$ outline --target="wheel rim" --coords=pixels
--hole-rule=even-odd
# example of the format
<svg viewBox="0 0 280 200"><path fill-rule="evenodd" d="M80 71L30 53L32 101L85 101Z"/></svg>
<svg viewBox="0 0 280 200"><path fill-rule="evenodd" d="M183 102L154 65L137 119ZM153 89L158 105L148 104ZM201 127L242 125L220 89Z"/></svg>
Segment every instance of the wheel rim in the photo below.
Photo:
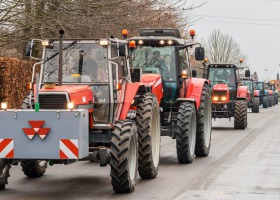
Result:
<svg viewBox="0 0 280 200"><path fill-rule="evenodd" d="M45 166L47 163L47 161L43 160L38 160L38 163L40 167L45 167Z"/></svg>
<svg viewBox="0 0 280 200"><path fill-rule="evenodd" d="M195 148L196 134L196 124L195 115L193 111L192 114L190 122L190 129L191 131L189 136L190 148L190 154L193 155L194 155Z"/></svg>
<svg viewBox="0 0 280 200"><path fill-rule="evenodd" d="M135 179L136 171L137 155L137 146L136 139L134 135L132 135L130 139L129 150L129 159L128 157L129 161L128 165L130 179L133 180Z"/></svg>
<svg viewBox="0 0 280 200"><path fill-rule="evenodd" d="M207 98L207 102L206 100L205 105L204 122L204 126L205 142L207 148L208 148L210 144L211 133L212 121L212 117L211 115L212 113L210 105L210 99L208 95L206 96Z"/></svg>
<svg viewBox="0 0 280 200"><path fill-rule="evenodd" d="M151 131L151 135L152 153L153 163L155 167L157 167L159 163L160 145L160 130L159 117L158 110L156 106L154 106L151 123L152 127Z"/></svg>

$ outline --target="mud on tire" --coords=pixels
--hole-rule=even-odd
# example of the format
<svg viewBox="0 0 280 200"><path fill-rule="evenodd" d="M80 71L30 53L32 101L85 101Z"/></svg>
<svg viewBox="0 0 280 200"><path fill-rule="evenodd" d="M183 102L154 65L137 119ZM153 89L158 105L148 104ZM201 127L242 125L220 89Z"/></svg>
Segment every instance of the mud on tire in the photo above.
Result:
<svg viewBox="0 0 280 200"><path fill-rule="evenodd" d="M113 189L116 193L128 193L133 191L135 186L137 171L137 139L136 126L134 122L126 120L122 121L117 121L114 126L114 130L112 133L111 147L110 150L111 158L110 162L111 170L110 174L111 176L111 182Z"/></svg>
<svg viewBox="0 0 280 200"><path fill-rule="evenodd" d="M210 94L211 92L209 86L205 84L202 92L200 106L197 115L197 129L196 138L195 155L198 157L205 157L209 155L211 143L212 122L212 118L211 101Z"/></svg>
<svg viewBox="0 0 280 200"><path fill-rule="evenodd" d="M138 160L138 168L139 174L141 178L146 179L154 178L157 176L159 163L160 151L160 140L161 134L160 125L159 108L157 100L155 96L151 93L147 93L138 101L140 102L138 107L136 119L138 138L138 145L139 143L138 152L139 157Z"/></svg>
<svg viewBox="0 0 280 200"><path fill-rule="evenodd" d="M235 103L234 120L234 128L237 129L245 129L247 126L247 102L244 100L237 100Z"/></svg>
<svg viewBox="0 0 280 200"><path fill-rule="evenodd" d="M0 191L5 189L5 185L8 184L8 177L10 176L9 171L11 167L11 165L6 161L2 159L0 159Z"/></svg>
<svg viewBox="0 0 280 200"><path fill-rule="evenodd" d="M195 147L196 135L196 112L194 104L189 102L185 102L180 105L178 113L176 128L176 138L177 158L179 163L183 164L187 164L192 163L194 156Z"/></svg>

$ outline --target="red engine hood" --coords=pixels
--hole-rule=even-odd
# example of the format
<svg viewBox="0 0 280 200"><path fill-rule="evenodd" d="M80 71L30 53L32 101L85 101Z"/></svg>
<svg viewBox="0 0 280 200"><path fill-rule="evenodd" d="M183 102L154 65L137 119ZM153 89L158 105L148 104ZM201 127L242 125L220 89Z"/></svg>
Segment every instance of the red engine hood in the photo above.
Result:
<svg viewBox="0 0 280 200"><path fill-rule="evenodd" d="M213 91L228 91L229 89L227 84L226 84L220 83L222 84L217 84L213 86Z"/></svg>
<svg viewBox="0 0 280 200"><path fill-rule="evenodd" d="M82 86L72 85L69 85L65 86L55 86L55 88L53 89L48 89L42 88L38 91L41 92L67 92L69 95L74 94L80 93L82 92L91 91L91 88L88 86Z"/></svg>

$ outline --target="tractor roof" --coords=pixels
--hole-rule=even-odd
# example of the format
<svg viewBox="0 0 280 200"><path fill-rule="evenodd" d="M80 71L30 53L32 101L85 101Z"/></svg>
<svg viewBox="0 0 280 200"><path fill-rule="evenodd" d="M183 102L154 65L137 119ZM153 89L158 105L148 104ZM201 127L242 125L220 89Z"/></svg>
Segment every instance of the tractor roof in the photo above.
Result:
<svg viewBox="0 0 280 200"><path fill-rule="evenodd" d="M210 67L213 68L239 68L234 64L228 64L224 63L226 64L210 64L209 63L208 68Z"/></svg>
<svg viewBox="0 0 280 200"><path fill-rule="evenodd" d="M177 29L169 28L144 28L139 30L139 35L142 36L153 36L157 37L162 36L170 36L175 37L179 39L181 38L180 33L181 32Z"/></svg>

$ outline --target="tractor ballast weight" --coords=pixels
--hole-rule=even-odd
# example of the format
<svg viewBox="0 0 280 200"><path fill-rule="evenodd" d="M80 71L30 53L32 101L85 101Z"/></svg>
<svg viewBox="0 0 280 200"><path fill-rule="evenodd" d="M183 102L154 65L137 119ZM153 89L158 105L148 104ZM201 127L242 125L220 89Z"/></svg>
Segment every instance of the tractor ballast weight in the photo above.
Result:
<svg viewBox="0 0 280 200"><path fill-rule="evenodd" d="M156 95L160 106L160 114L161 136L169 136L176 140L178 163L192 163L195 154L198 158L208 156L210 150L211 132L211 101L209 85L209 80L192 77L192 69L189 60L189 52L191 47L198 44L189 43L181 38L179 30L175 29L140 29L139 36L130 38L129 41L136 41L137 47L133 52L133 69L140 69L142 73L141 82L149 85L155 83L156 88L151 87L151 92ZM204 51L203 47L195 47L195 58L198 62L204 59Z"/></svg>
<svg viewBox="0 0 280 200"><path fill-rule="evenodd" d="M211 83L212 93L212 116L214 119L219 118L229 118L234 117L234 129L245 129L247 126L247 102L250 98L249 90L248 90L247 86L238 86L238 77L239 73L238 72L239 68L233 64L209 64L207 70L207 76Z"/></svg>
<svg viewBox="0 0 280 200"><path fill-rule="evenodd" d="M5 189L11 164L21 163L22 169L27 177L41 177L45 172L47 165L62 164L69 164L81 160L87 160L99 162L101 166L111 165L111 183L115 192L120 193L133 192L138 171L141 178L146 179L155 178L158 172L160 145L160 113L158 98L151 91L156 91L161 89L157 81L147 84L139 82L135 83L131 81L130 60L127 41L114 38L88 39L72 39L62 40L63 35L60 31L60 39L44 40L33 39L27 50L32 58L39 60L33 67L32 78L30 85L30 94L23 100L22 109L18 110L10 109L0 110L0 144L6 148L0 148L0 190ZM33 57L34 48L42 45L42 58ZM152 80L156 81L157 77Z"/></svg>

